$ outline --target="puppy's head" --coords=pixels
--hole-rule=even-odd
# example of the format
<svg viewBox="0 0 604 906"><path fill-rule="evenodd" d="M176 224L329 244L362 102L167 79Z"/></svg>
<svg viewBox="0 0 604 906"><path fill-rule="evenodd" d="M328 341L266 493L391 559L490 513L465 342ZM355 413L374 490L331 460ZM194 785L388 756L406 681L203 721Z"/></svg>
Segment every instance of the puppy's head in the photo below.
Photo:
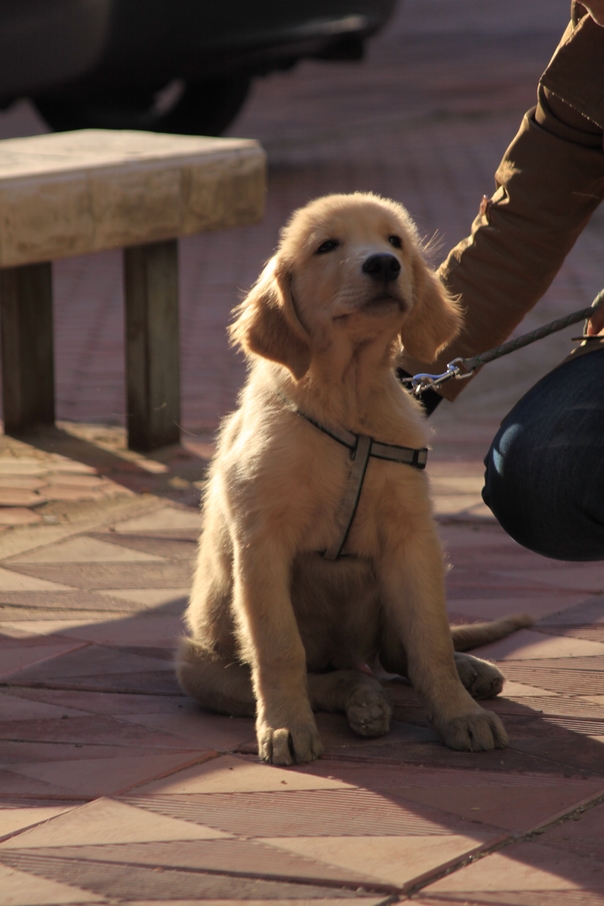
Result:
<svg viewBox="0 0 604 906"><path fill-rule="evenodd" d="M356 193L351 195L333 195L318 199L296 212L282 232L279 248L238 310L238 316L230 331L232 339L248 353L254 353L285 365L299 381L307 371L314 352L328 349L343 333L354 342L362 343L379 336L392 340L398 334L408 353L424 361L432 361L441 347L458 332L460 316L456 305L423 260L415 227L405 209L396 203L371 194Z"/></svg>

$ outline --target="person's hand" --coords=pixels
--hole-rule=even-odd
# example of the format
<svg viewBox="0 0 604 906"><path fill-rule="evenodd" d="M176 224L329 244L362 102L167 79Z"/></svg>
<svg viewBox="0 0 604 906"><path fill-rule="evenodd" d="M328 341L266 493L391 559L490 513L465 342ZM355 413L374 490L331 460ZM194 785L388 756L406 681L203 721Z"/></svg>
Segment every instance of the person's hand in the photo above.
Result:
<svg viewBox="0 0 604 906"><path fill-rule="evenodd" d="M604 302L599 307L595 309L594 313L589 319L587 327L587 335L591 336L604 335Z"/></svg>

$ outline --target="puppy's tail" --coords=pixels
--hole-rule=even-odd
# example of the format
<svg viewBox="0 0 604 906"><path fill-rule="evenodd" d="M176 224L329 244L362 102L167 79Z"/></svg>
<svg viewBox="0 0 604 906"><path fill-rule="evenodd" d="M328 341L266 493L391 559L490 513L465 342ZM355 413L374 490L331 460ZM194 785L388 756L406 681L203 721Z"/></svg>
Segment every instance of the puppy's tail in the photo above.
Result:
<svg viewBox="0 0 604 906"><path fill-rule="evenodd" d="M534 618L527 614L513 614L498 620L451 627L451 634L455 651L466 651L495 641L505 637L519 629L531 626L534 622Z"/></svg>

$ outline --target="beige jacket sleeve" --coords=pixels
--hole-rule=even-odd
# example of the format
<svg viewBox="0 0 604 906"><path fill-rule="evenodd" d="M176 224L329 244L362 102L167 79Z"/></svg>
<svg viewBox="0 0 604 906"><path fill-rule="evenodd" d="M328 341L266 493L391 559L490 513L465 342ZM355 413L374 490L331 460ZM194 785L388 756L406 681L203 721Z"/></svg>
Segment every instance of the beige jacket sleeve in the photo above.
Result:
<svg viewBox="0 0 604 906"><path fill-rule="evenodd" d="M495 173L496 191L473 223L471 235L456 246L439 269L439 275L452 293L460 296L465 315L465 326L460 336L447 347L434 363L421 362L403 354L400 364L408 373L444 371L446 363L459 356L468 357L489 349L504 341L548 288L584 227L604 196L604 153L602 134L604 126L604 31L588 15L571 22L539 84L539 105L527 113L518 132ZM441 395L453 400L469 381L444 384Z"/></svg>

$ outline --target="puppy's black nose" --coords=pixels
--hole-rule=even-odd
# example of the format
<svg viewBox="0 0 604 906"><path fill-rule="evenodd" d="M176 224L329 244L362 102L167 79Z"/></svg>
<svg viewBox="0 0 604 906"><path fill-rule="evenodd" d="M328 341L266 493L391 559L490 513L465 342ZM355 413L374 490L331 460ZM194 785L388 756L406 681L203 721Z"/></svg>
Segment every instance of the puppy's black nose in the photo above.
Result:
<svg viewBox="0 0 604 906"><path fill-rule="evenodd" d="M366 259L362 266L362 271L367 274L373 279L379 282L388 283L398 278L401 269L401 265L395 256L391 254L375 254Z"/></svg>

